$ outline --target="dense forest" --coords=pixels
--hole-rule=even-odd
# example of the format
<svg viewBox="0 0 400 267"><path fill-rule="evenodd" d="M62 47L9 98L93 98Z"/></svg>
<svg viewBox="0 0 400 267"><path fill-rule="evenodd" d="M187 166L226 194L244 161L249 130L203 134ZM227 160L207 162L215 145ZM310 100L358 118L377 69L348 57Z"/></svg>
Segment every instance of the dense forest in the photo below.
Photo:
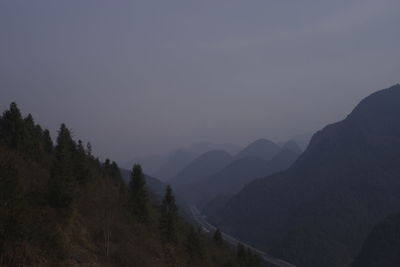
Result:
<svg viewBox="0 0 400 267"><path fill-rule="evenodd" d="M242 267L261 266L260 258L242 246L233 249L223 242L219 230L212 237L204 235L200 229L185 222L179 215L172 188L168 186L161 201L154 197L146 184L146 178L140 165L134 165L131 172L129 185L124 182L118 165L108 159L102 161L93 155L90 143L84 144L81 140L75 141L73 135L66 125L62 124L54 145L49 131L36 124L31 115L23 117L16 104L12 103L0 118L0 266L161 266L221 266Z"/></svg>

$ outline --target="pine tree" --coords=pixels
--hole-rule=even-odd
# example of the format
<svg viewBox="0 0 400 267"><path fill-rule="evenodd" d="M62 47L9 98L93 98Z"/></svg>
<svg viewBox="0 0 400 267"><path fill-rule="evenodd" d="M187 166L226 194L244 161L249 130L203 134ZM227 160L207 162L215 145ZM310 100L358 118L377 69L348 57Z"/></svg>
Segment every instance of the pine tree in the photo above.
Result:
<svg viewBox="0 0 400 267"><path fill-rule="evenodd" d="M4 243L8 241L15 241L23 237L22 217L23 203L22 191L17 171L13 166L6 162L1 162L0 165L0 251L2 251Z"/></svg>
<svg viewBox="0 0 400 267"><path fill-rule="evenodd" d="M213 239L216 245L220 247L224 246L223 245L223 240L221 232L219 228L217 228L213 236Z"/></svg>
<svg viewBox="0 0 400 267"><path fill-rule="evenodd" d="M23 139L24 129L24 122L20 111L17 105L14 102L10 104L10 108L4 112L2 118L0 128L0 139L7 145L12 148L16 148L21 145Z"/></svg>
<svg viewBox="0 0 400 267"><path fill-rule="evenodd" d="M161 205L161 206L160 229L164 237L167 242L177 242L177 219L178 215L177 214L178 208L176 204L175 198L172 191L172 188L168 185L166 189L166 192Z"/></svg>
<svg viewBox="0 0 400 267"><path fill-rule="evenodd" d="M131 198L133 202L133 211L138 221L145 223L149 221L149 199L146 184L145 178L141 166L138 164L134 164L131 175L130 188L131 194Z"/></svg>
<svg viewBox="0 0 400 267"><path fill-rule="evenodd" d="M114 160L111 164L110 171L110 175L112 179L117 181L121 181L122 177L120 169L115 161Z"/></svg>
<svg viewBox="0 0 400 267"><path fill-rule="evenodd" d="M86 153L81 140L78 140L78 145L77 143L76 149L73 154L74 154L73 158L74 164L74 175L79 183L80 184L86 184L89 179L90 172L88 166Z"/></svg>
<svg viewBox="0 0 400 267"><path fill-rule="evenodd" d="M238 263L240 267L260 267L262 266L262 262L260 257L249 248L246 249L243 245L244 244L239 243L237 249L237 255L236 253L237 263Z"/></svg>
<svg viewBox="0 0 400 267"><path fill-rule="evenodd" d="M243 244L239 243L237 247L237 251L236 255L237 261L240 267L248 267L247 264L247 255L245 247L244 248Z"/></svg>
<svg viewBox="0 0 400 267"><path fill-rule="evenodd" d="M121 171L118 165L114 160L111 164L110 171L110 177L112 181L112 183L116 185L120 193L126 192L126 187L122 177Z"/></svg>
<svg viewBox="0 0 400 267"><path fill-rule="evenodd" d="M51 138L49 130L45 129L43 132L42 139L43 139L42 144L43 142L44 151L47 153L52 153L53 151L53 142Z"/></svg>
<svg viewBox="0 0 400 267"><path fill-rule="evenodd" d="M86 152L89 157L92 157L92 147L90 142L88 142L86 146Z"/></svg>
<svg viewBox="0 0 400 267"><path fill-rule="evenodd" d="M42 159L43 148L41 144L42 144L42 136L43 132L41 127L40 126L35 124L34 120L31 114L27 114L29 115L24 119L24 125L22 134L22 138L20 147L24 150L24 152L28 154L32 157L38 160Z"/></svg>
<svg viewBox="0 0 400 267"><path fill-rule="evenodd" d="M76 183L74 176L74 165L73 158L75 150L75 143L72 139L71 134L67 127L63 124L62 124L59 131L57 139L57 144L55 150L55 160L52 169L52 174L51 176L49 198L50 205L56 208L70 208L73 201L74 195L75 197Z"/></svg>
<svg viewBox="0 0 400 267"><path fill-rule="evenodd" d="M201 260L204 256L204 247L201 239L201 235L200 230L196 231L193 227L190 227L189 231L186 238L186 244L185 244L187 252L192 260Z"/></svg>

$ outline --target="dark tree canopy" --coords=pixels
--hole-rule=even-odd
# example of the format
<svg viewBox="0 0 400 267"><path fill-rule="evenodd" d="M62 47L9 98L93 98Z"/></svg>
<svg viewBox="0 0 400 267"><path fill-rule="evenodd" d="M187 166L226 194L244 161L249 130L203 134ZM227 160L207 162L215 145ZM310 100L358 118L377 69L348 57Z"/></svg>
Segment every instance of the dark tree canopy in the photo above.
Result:
<svg viewBox="0 0 400 267"><path fill-rule="evenodd" d="M213 238L213 239L215 243L219 246L223 246L223 240L221 232L219 228L218 227L214 233Z"/></svg>
<svg viewBox="0 0 400 267"><path fill-rule="evenodd" d="M139 221L144 222L149 222L149 200L148 191L146 186L146 182L145 177L141 165L135 164L132 169L130 185L131 196L133 203L134 207L133 211Z"/></svg>
<svg viewBox="0 0 400 267"><path fill-rule="evenodd" d="M74 197L75 191L76 181L74 175L74 165L75 143L72 139L71 134L69 130L64 123L62 124L58 133L57 142L55 150L55 159L52 170L52 175L50 183L50 187L49 200L52 206L58 208L70 208Z"/></svg>
<svg viewBox="0 0 400 267"><path fill-rule="evenodd" d="M177 214L178 208L176 204L175 198L172 191L172 188L168 185L166 189L166 192L161 205L160 228L167 242L175 242L177 238L177 219L178 215Z"/></svg>

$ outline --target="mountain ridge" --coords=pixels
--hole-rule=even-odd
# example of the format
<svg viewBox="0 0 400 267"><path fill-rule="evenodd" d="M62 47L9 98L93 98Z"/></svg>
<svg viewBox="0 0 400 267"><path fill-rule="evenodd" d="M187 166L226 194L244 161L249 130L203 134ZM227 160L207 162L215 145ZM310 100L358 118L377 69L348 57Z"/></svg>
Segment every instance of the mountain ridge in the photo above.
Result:
<svg viewBox="0 0 400 267"><path fill-rule="evenodd" d="M252 182L230 200L220 211L222 215L215 219L224 229L263 248L269 248L278 256L302 266L338 266L348 263L358 250L364 237L379 218L400 209L400 196L393 190L400 187L400 182L395 176L400 173L400 116L400 85L396 85L377 92L364 99L344 120L327 126L313 135L309 147L286 171ZM328 249L332 256L321 257ZM316 246L311 248L312 243Z"/></svg>

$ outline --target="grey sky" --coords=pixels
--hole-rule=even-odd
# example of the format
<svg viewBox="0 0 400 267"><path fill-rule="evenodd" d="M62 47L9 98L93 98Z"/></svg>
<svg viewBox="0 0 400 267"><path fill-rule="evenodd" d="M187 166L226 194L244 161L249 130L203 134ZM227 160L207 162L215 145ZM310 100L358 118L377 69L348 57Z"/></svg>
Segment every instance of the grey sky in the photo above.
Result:
<svg viewBox="0 0 400 267"><path fill-rule="evenodd" d="M355 1L347 0L323 1L268 0L250 1L222 0L180 1L52 0L1 0L0 6L0 107L4 110L11 101L16 101L24 112L31 112L38 122L55 132L61 122L65 122L79 138L91 141L97 154L122 161L138 156L163 152L195 142L204 141L243 144L262 137L280 141L300 133L310 132L344 117L360 99L372 92L399 82L400 62L400 0Z"/></svg>

